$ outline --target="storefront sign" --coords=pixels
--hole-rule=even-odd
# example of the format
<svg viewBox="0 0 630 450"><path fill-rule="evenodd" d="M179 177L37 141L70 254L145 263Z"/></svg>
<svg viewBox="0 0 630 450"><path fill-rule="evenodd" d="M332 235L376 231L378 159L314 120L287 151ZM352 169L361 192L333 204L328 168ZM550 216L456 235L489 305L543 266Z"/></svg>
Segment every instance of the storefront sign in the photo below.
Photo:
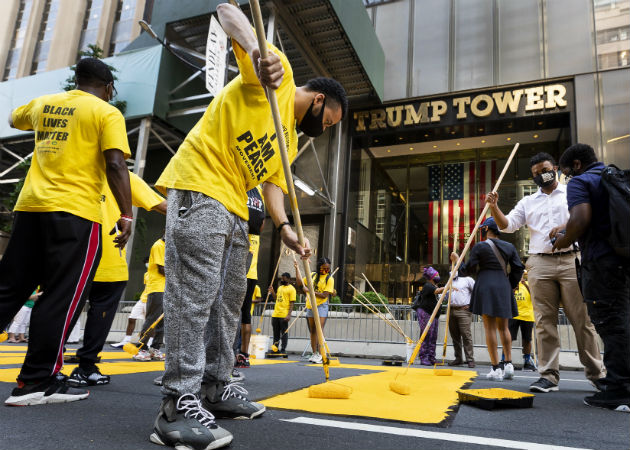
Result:
<svg viewBox="0 0 630 450"><path fill-rule="evenodd" d="M505 117L522 117L530 115L563 110L567 107L570 94L567 88L567 83L556 83L552 84L532 86L494 92L455 96L443 99L433 99L425 101L419 101L354 112L353 131L357 134L396 129L418 127L427 124L433 126L453 125L478 119L499 119Z"/></svg>

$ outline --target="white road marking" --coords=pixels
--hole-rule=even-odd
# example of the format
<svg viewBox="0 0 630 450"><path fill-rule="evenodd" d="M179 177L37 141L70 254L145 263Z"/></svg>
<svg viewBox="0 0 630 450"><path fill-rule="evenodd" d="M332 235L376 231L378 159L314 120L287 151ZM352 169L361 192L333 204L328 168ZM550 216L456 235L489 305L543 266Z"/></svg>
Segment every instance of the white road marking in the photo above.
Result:
<svg viewBox="0 0 630 450"><path fill-rule="evenodd" d="M513 449L532 450L591 450L589 449L518 441L449 433L428 431L413 429L342 421L312 418L306 417L298 417L293 419L280 419L282 420L291 423L330 427L352 430L391 434L399 436L417 437L420 438L455 442L507 448Z"/></svg>

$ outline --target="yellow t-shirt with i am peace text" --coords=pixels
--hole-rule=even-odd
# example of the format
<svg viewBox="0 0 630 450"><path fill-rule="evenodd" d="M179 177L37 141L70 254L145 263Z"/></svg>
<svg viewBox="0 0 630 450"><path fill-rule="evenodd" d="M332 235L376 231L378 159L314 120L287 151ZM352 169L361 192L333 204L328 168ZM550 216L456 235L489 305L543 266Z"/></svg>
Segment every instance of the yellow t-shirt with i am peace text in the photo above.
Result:
<svg viewBox="0 0 630 450"><path fill-rule="evenodd" d="M79 90L37 97L27 104L16 108L12 113L12 120L15 127L22 130L34 130L35 144L31 165L16 204L15 211L43 212L63 211L94 222L102 223L101 198L106 180L104 150L119 149L127 159L130 155L124 118L118 109L92 94Z"/></svg>
<svg viewBox="0 0 630 450"><path fill-rule="evenodd" d="M164 194L168 188L200 192L220 202L228 211L248 220L247 191L266 181L276 184L286 193L287 189L271 111L265 92L256 76L249 56L236 41L231 41L240 72L212 101L203 116L192 129L157 181L155 186ZM276 92L289 158L292 162L297 154L297 137L294 104L296 88L291 67L285 55L273 45L268 44L270 50L279 55L285 71L282 83Z"/></svg>

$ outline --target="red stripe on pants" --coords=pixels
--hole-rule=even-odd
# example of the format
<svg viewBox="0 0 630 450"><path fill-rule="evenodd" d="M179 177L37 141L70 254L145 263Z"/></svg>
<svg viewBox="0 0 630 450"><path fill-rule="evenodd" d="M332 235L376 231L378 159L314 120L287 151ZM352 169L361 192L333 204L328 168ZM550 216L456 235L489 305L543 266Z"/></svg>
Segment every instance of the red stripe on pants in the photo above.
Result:
<svg viewBox="0 0 630 450"><path fill-rule="evenodd" d="M66 317L59 347L57 359L54 369L51 375L57 374L63 365L63 349L69 330L70 323L76 311L77 306L82 296L90 274L94 265L99 246L100 232L100 227L98 223L93 223L91 229L88 246L84 263L79 280Z"/></svg>

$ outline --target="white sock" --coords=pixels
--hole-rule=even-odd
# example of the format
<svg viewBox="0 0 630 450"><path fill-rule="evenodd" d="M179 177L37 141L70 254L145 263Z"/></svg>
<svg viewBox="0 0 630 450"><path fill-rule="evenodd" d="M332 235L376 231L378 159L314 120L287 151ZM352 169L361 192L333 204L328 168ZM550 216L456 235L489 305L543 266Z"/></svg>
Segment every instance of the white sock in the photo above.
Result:
<svg viewBox="0 0 630 450"><path fill-rule="evenodd" d="M132 337L131 335L126 335L122 341L124 343L130 342Z"/></svg>

